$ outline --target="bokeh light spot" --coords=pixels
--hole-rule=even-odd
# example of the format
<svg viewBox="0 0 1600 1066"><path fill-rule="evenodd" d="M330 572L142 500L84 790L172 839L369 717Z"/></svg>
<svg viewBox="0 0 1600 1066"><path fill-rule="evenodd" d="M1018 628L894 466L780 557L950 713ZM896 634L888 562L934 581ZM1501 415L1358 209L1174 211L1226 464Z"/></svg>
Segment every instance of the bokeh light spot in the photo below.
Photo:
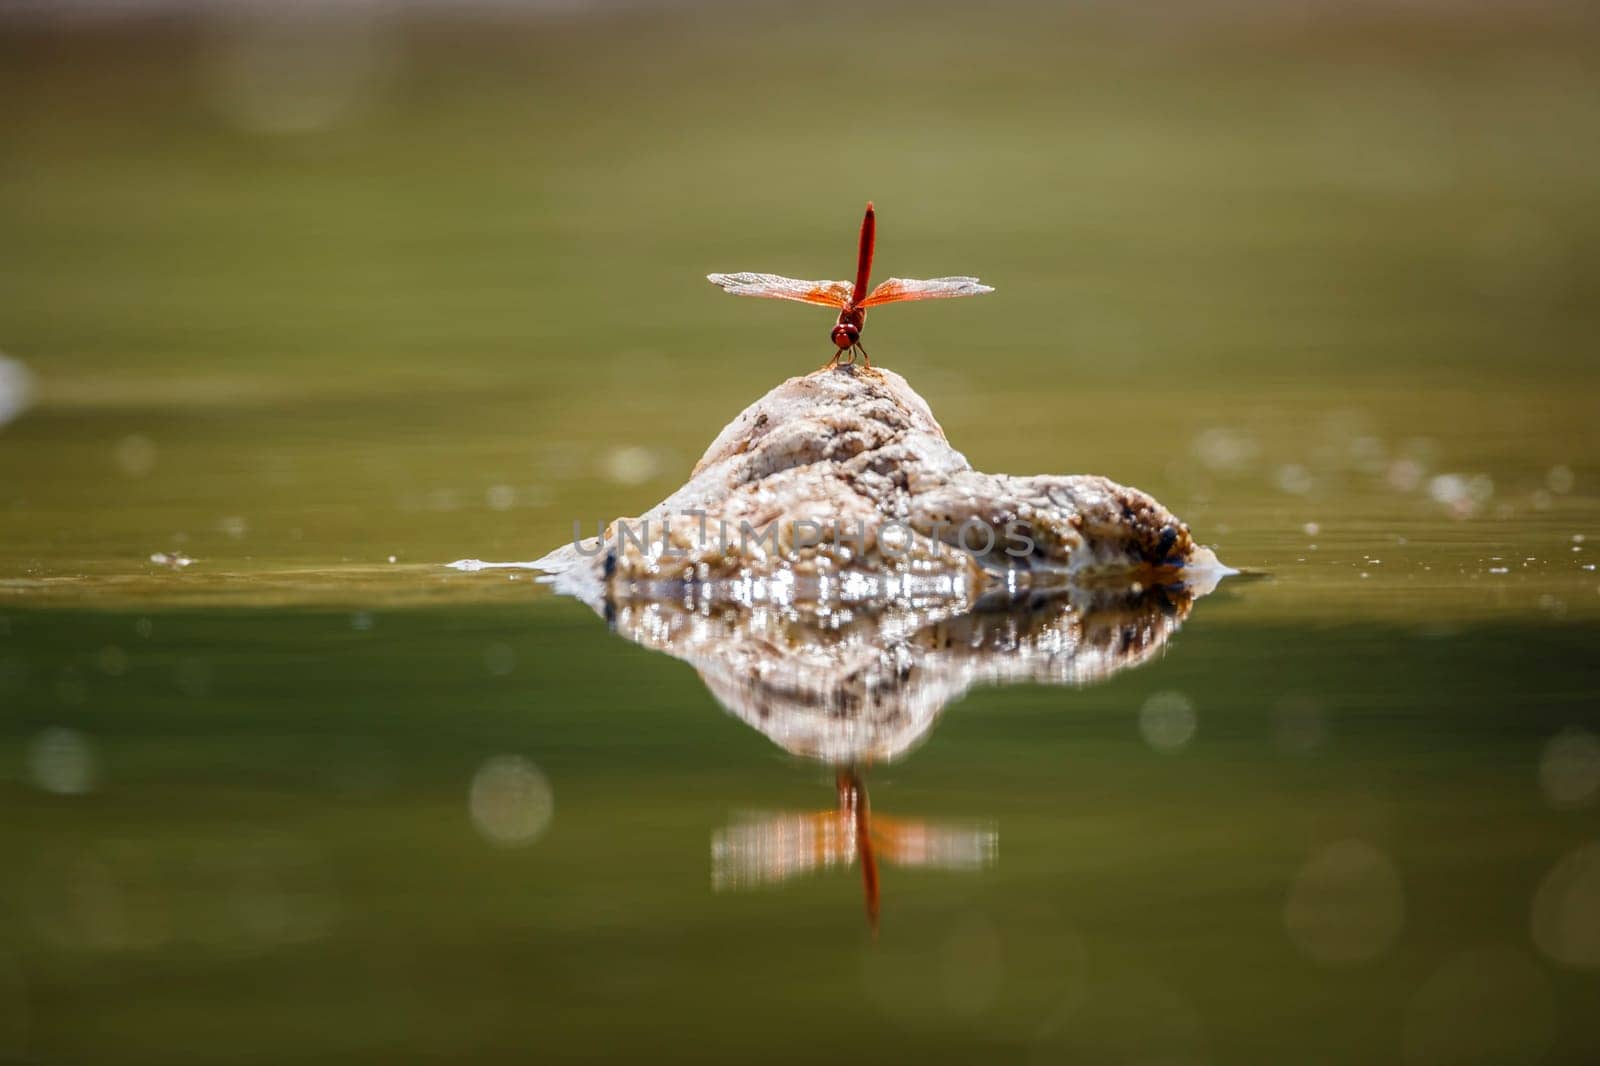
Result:
<svg viewBox="0 0 1600 1066"><path fill-rule="evenodd" d="M114 465L125 475L134 478L144 477L153 470L157 461L158 453L155 443L148 437L138 434L132 434L123 437L117 442L113 450Z"/></svg>
<svg viewBox="0 0 1600 1066"><path fill-rule="evenodd" d="M27 762L30 779L42 790L59 795L80 795L93 791L97 776L96 758L86 736L75 730L62 727L52 727L42 731L32 738L27 748Z"/></svg>
<svg viewBox="0 0 1600 1066"><path fill-rule="evenodd" d="M1197 729L1198 721L1196 712L1191 700L1183 693L1169 690L1155 693L1144 702L1139 713L1139 728L1146 742L1155 750L1168 753L1180 750L1191 741Z"/></svg>
<svg viewBox="0 0 1600 1066"><path fill-rule="evenodd" d="M1561 860L1540 885L1534 897L1531 919L1533 941L1546 957L1564 966L1589 970L1600 969L1600 842L1591 842L1572 851Z"/></svg>
<svg viewBox="0 0 1600 1066"><path fill-rule="evenodd" d="M1283 915L1286 932L1297 948L1311 960L1326 965L1349 965L1373 960L1387 950L1401 931L1404 919L1404 902L1401 880L1393 864L1382 852L1363 840L1351 839L1335 843L1314 854L1299 871L1290 888Z"/></svg>
<svg viewBox="0 0 1600 1066"><path fill-rule="evenodd" d="M22 414L32 403L34 391L34 376L24 364L13 358L0 354L0 426L4 426Z"/></svg>
<svg viewBox="0 0 1600 1066"><path fill-rule="evenodd" d="M1580 727L1573 726L1558 732L1545 746L1538 769L1540 787L1547 801L1555 808L1572 809L1590 805L1600 793L1600 738Z"/></svg>
<svg viewBox="0 0 1600 1066"><path fill-rule="evenodd" d="M469 792L469 810L474 825L485 840L499 847L518 847L532 844L545 833L553 816L553 794L544 773L531 761L520 755L498 755L486 761L474 775Z"/></svg>
<svg viewBox="0 0 1600 1066"><path fill-rule="evenodd" d="M366 114L390 92L402 66L397 36L381 2L355 0L327 5L306 0L280 0L271 4L231 4L218 7L207 21L201 54L203 82L212 108L237 127L252 133L270 135L304 135L347 124Z"/></svg>
<svg viewBox="0 0 1600 1066"><path fill-rule="evenodd" d="M660 465L656 456L650 449L639 446L620 446L612 449L606 454L603 465L605 474L610 480L623 485L636 485L646 483L657 474Z"/></svg>

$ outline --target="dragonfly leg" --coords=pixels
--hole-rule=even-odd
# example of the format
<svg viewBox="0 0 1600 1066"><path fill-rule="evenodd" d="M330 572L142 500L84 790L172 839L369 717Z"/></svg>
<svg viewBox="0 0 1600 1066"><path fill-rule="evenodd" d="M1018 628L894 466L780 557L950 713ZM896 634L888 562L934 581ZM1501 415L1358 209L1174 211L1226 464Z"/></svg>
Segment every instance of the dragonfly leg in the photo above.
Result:
<svg viewBox="0 0 1600 1066"><path fill-rule="evenodd" d="M855 349L859 351L864 360L864 364L867 368L871 368L870 357L864 347L857 343Z"/></svg>

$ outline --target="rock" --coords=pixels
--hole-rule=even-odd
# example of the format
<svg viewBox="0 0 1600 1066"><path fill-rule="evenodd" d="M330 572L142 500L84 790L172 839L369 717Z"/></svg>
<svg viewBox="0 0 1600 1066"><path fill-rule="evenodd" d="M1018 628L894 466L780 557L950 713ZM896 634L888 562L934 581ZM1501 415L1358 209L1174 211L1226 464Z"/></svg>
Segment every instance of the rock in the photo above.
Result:
<svg viewBox="0 0 1600 1066"><path fill-rule="evenodd" d="M926 402L894 371L847 365L822 369L784 382L737 416L712 443L684 486L640 517L613 521L601 537L561 547L534 564L558 577L557 586L595 601L626 586L630 598L664 598L692 585L701 597L743 603L820 601L865 602L901 596L972 602L994 587L1019 590L1107 579L1159 584L1177 580L1180 572L1223 571L1210 551L1194 543L1189 528L1150 496L1101 477L1076 475L1010 476L978 472L950 445Z"/></svg>

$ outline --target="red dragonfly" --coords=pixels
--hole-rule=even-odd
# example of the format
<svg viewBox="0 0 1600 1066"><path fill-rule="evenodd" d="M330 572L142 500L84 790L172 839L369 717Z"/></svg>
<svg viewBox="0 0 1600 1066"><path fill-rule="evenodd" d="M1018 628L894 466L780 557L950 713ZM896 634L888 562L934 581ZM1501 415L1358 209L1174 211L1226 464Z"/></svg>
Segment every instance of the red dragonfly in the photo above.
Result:
<svg viewBox="0 0 1600 1066"><path fill-rule="evenodd" d="M941 824L871 814L865 782L856 770L848 769L837 771L837 808L817 813L783 813L741 821L713 835L713 890L742 890L779 882L815 869L860 863L868 924L876 934L880 910L879 857L898 866L963 870L978 870L995 862L997 832L985 826Z"/></svg>
<svg viewBox="0 0 1600 1066"><path fill-rule="evenodd" d="M869 367L871 359L859 343L867 308L902 301L949 298L990 293L994 288L980 284L976 277L960 276L921 280L891 278L867 292L875 244L875 214L872 202L867 203L859 237L858 266L854 285L844 281L809 281L762 273L710 274L707 279L732 294L781 299L838 308L840 313L829 337L837 349L828 365L832 366L848 353L852 364L858 351Z"/></svg>

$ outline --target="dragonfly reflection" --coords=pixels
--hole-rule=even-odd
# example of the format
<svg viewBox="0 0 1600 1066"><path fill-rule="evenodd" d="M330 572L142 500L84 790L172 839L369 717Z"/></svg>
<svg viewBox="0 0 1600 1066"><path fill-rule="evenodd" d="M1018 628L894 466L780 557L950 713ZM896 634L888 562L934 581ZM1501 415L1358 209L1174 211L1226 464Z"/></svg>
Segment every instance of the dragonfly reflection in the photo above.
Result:
<svg viewBox="0 0 1600 1066"><path fill-rule="evenodd" d="M832 810L742 816L712 835L712 886L718 890L752 890L827 867L859 866L869 921L876 929L880 907L879 864L962 870L978 870L996 861L998 833L991 825L928 822L872 814L864 777L869 767L902 759L928 736L946 707L977 685L1028 683L1077 686L1096 683L1157 656L1210 583L1060 588L1015 600L999 595L974 603L947 599L842 604L791 599L781 603L752 603L712 583L667 599L614 583L595 606L622 637L690 662L722 706L790 753L835 768L837 797Z"/></svg>
<svg viewBox="0 0 1600 1066"><path fill-rule="evenodd" d="M932 823L872 814L865 782L855 769L844 769L837 774L837 805L833 810L746 817L715 833L712 842L712 885L716 891L752 889L779 882L821 868L859 864L868 922L876 933L880 910L878 865L881 860L896 866L972 870L992 864L996 855L998 836L992 827Z"/></svg>

